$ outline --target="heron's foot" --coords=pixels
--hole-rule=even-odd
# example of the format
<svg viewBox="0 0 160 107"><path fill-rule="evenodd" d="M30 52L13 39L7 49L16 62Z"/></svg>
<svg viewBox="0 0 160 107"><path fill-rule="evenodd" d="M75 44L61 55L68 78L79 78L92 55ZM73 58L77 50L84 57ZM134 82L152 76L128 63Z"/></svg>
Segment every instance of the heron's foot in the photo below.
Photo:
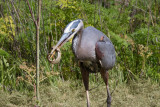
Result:
<svg viewBox="0 0 160 107"><path fill-rule="evenodd" d="M111 96L108 96L107 99L107 107L111 107Z"/></svg>

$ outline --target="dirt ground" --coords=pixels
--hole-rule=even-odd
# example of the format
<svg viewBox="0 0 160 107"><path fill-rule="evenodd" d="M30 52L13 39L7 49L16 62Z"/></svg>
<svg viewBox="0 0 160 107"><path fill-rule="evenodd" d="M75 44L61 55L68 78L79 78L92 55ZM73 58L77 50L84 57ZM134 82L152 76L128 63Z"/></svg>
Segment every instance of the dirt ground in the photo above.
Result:
<svg viewBox="0 0 160 107"><path fill-rule="evenodd" d="M116 84L111 80L110 79L110 84L113 84L110 88L111 93L114 89L114 91L112 95L112 107L160 107L160 86L157 84L148 80L139 80L135 82L133 81L129 83L126 84L122 83L118 83L118 85L114 85ZM46 86L41 86L40 91L41 103L42 107L86 107L86 97L83 84L72 83L69 81L57 81L56 86L54 85L50 86L44 85ZM0 91L0 107L35 107L36 100L35 102L35 100L34 93L24 94L23 94L19 92L12 92L12 94L7 93L2 91ZM91 107L106 107L106 95L107 97L106 88L105 86L102 82L97 88L93 89L89 92L90 94L90 99ZM90 87L93 88L97 86L99 84L91 83L90 82Z"/></svg>

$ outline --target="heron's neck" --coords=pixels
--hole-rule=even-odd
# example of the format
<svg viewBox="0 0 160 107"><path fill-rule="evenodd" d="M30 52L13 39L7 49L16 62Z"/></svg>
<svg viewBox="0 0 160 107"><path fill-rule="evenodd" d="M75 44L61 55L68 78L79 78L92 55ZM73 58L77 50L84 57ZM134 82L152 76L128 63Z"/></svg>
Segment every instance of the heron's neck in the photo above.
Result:
<svg viewBox="0 0 160 107"><path fill-rule="evenodd" d="M84 29L82 29L77 32L77 33L74 37L72 43L72 48L75 55L76 55L80 47L81 43L82 36L83 30Z"/></svg>
<svg viewBox="0 0 160 107"><path fill-rule="evenodd" d="M83 28L81 28L77 34L78 34L78 40L79 38L78 42L78 46L79 48L81 44L82 34L83 32Z"/></svg>

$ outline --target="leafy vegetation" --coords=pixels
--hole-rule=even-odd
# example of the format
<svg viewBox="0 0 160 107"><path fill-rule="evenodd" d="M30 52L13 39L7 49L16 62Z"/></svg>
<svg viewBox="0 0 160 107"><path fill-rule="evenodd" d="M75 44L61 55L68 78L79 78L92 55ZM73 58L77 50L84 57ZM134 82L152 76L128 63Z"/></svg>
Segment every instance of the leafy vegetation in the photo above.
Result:
<svg viewBox="0 0 160 107"><path fill-rule="evenodd" d="M67 43L62 49L62 59L59 64L53 65L48 62L46 57L52 46L57 43L61 36L66 25L71 21L77 19L83 19L85 27L89 26L93 26L105 33L111 40L115 46L117 58L116 66L114 68L110 73L112 77L116 77L119 81L124 82L128 82L131 80L137 80L140 78L150 78L154 81L158 83L160 82L160 31L159 33L160 25L160 0L130 0L132 1L124 0L107 0L107 2L99 0L43 0L42 7L41 25L40 36L40 85L45 84L55 84L60 79L65 80L75 81L81 80L80 70L71 50L71 43ZM25 0L9 0L7 1L0 1L0 89L9 91L16 90L24 91L25 90L30 91L34 91L35 87L35 74L36 52L36 37L35 33L36 31L34 23L31 15L29 9ZM29 0L30 5L34 16L38 15L36 11L37 8L37 1L33 0ZM96 82L98 77L92 74L90 78L92 82Z"/></svg>

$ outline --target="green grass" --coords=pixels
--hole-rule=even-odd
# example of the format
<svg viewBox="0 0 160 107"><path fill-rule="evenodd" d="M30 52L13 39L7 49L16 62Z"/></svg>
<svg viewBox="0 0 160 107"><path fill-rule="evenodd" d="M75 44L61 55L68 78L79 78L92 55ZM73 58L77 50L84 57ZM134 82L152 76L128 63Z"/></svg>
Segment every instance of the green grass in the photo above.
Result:
<svg viewBox="0 0 160 107"><path fill-rule="evenodd" d="M116 85L115 87L114 80L110 79L110 87L111 93L115 88L115 90L112 95L112 107L159 107L160 105L160 87L157 83L153 83L149 80L144 80L140 79L138 82L132 81L131 82L126 84L124 83L118 83L117 87ZM40 90L41 103L42 107L86 107L86 97L83 84L78 81L65 81L59 80L54 84L49 86L45 85L41 85ZM25 94L17 92L13 92L10 94L6 92L0 91L0 107L34 107L36 103L35 93L27 93ZM102 83L101 79L97 78L100 80L96 81L99 83L91 82L90 84L90 88L93 88L98 86L98 88L93 89L88 93L90 93L91 107L106 107L106 96L107 96L106 92L106 88L104 84Z"/></svg>

